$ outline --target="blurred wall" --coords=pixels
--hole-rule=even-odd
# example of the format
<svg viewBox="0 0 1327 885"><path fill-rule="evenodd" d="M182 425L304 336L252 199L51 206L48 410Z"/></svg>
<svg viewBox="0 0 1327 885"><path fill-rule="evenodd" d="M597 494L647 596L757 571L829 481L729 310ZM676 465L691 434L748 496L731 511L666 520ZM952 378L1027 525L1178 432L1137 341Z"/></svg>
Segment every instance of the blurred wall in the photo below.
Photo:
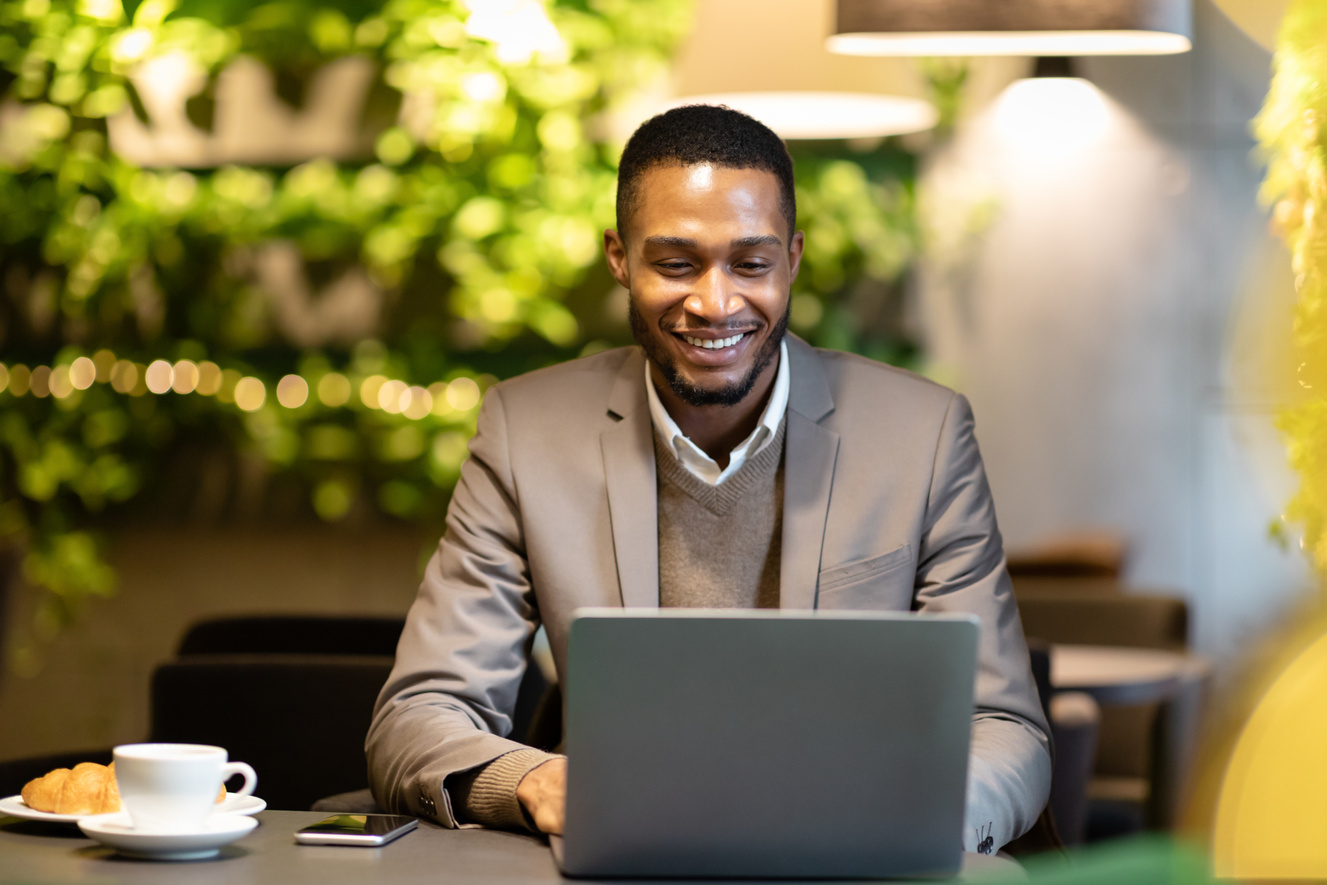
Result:
<svg viewBox="0 0 1327 885"><path fill-rule="evenodd" d="M1007 546L1023 546L1056 531L1085 527L1117 528L1130 543L1129 582L1179 592L1190 600L1196 646L1227 661L1303 597L1309 574L1297 551L1283 551L1268 539L1267 528L1295 487L1271 421L1284 376L1293 290L1288 255L1267 231L1267 214L1256 198L1262 174L1249 128L1270 82L1270 55L1206 0L1194 0L1194 51L1177 56L1075 60L1103 97L1097 133L1084 135L1085 122L1037 139L1026 122L1013 124L1002 99L984 103L933 156L926 178L935 256L920 286L934 373L970 396ZM990 61L974 69L974 93L991 96L1027 61ZM994 218L982 235L963 239L961 227L982 216L982 199Z"/></svg>
<svg viewBox="0 0 1327 885"><path fill-rule="evenodd" d="M43 669L31 678L0 672L0 759L103 747L145 739L149 724L149 686L153 667L171 657L185 629L196 620L229 614L302 613L404 615L417 591L422 553L431 541L411 527L308 527L257 526L246 528L132 528L114 534L109 557L120 577L117 598L93 601L84 618L46 649ZM10 602L14 618L24 617L25 596Z"/></svg>

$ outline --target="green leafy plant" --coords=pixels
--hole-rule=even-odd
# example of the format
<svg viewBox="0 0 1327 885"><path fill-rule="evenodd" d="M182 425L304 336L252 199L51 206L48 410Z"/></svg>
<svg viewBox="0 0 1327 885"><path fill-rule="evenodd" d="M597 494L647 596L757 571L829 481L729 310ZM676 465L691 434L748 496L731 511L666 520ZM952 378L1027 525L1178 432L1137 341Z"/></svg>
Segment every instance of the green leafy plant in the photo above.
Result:
<svg viewBox="0 0 1327 885"><path fill-rule="evenodd" d="M0 348L0 535L39 597L34 625L11 650L11 664L31 672L41 649L92 597L113 593L114 575L102 556L107 520L269 512L275 507L284 518L441 520L484 392L496 379L630 340L621 300L599 259L599 232L612 224L616 156L611 121L639 87L660 75L688 23L688 6L669 0L524 0L496 4L479 0L281 0L257 6L224 0L14 0L0 4L0 194ZM797 147L799 198L810 247L795 294L793 327L813 340L906 362L913 345L892 317L915 246L912 155L891 143L866 155L828 144ZM315 105L318 78L335 65L359 65L365 90L341 154L288 159L171 160L169 144L223 145L237 108L224 95L233 72L256 59L286 110L297 116ZM187 122L165 120L152 83L185 90Z"/></svg>

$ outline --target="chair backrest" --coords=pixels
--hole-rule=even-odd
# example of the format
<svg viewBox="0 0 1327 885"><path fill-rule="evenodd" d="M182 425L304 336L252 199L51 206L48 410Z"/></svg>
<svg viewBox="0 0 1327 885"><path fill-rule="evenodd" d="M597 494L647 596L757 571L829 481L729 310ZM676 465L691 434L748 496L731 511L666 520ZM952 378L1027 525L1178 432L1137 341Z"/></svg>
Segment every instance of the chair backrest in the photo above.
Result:
<svg viewBox="0 0 1327 885"><path fill-rule="evenodd" d="M231 759L250 763L260 776L256 792L273 808L304 810L322 796L364 788L368 781L363 747L376 698L394 664L391 657L359 655L193 655L159 666L153 674L150 741L216 744L227 748Z"/></svg>
<svg viewBox="0 0 1327 885"><path fill-rule="evenodd" d="M304 654L393 656L405 622L403 617L295 615L254 615L216 618L196 623L187 630L177 651L178 656L221 654Z"/></svg>
<svg viewBox="0 0 1327 885"><path fill-rule="evenodd" d="M1182 650L1187 645L1188 627L1187 603L1181 598L1153 594L1079 591L1036 592L1025 589L1016 589L1015 596L1026 635L1057 643L1125 646Z"/></svg>

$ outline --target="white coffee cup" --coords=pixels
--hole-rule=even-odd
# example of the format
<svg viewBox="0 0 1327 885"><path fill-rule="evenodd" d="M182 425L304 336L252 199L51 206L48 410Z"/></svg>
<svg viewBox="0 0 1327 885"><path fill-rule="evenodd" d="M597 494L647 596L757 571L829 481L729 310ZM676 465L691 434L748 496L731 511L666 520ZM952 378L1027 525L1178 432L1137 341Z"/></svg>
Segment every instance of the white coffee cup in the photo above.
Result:
<svg viewBox="0 0 1327 885"><path fill-rule="evenodd" d="M244 762L228 762L228 752L222 747L194 744L144 743L116 746L113 751L117 783L122 805L132 818L136 829L160 832L197 832L213 811L223 781L235 774L242 774L246 781L236 795L250 795L257 783L256 772Z"/></svg>

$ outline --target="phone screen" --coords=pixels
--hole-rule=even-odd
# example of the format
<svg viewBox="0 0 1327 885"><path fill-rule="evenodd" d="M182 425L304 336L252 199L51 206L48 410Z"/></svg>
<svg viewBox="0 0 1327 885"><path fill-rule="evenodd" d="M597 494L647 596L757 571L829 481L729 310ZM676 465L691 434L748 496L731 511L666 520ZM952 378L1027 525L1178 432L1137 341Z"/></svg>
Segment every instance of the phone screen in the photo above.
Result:
<svg viewBox="0 0 1327 885"><path fill-rule="evenodd" d="M312 844L382 845L415 828L418 822L414 817L383 814L337 814L297 831L296 840L301 843Z"/></svg>

